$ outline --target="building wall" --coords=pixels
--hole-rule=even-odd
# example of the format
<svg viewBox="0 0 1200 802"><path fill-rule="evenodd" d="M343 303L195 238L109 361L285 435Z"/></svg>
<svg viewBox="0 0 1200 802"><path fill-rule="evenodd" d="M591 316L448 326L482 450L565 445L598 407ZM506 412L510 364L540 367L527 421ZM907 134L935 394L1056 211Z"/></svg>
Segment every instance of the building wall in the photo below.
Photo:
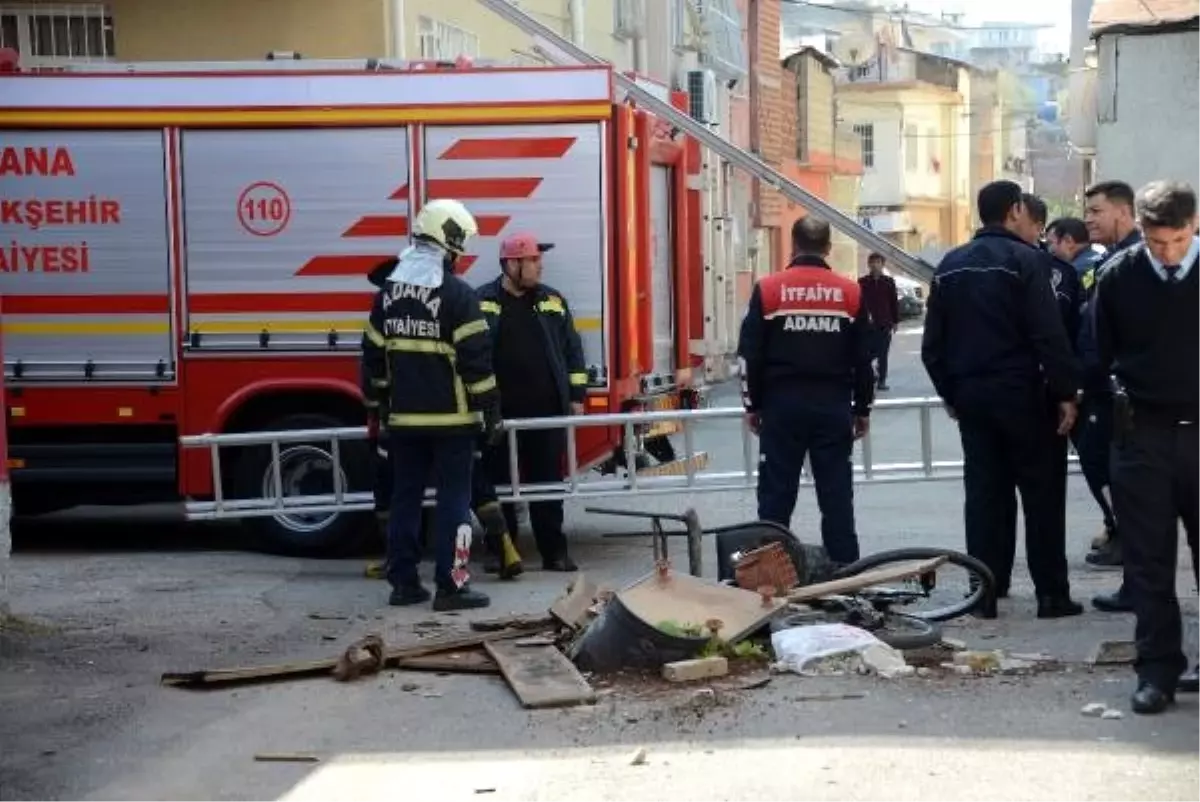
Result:
<svg viewBox="0 0 1200 802"><path fill-rule="evenodd" d="M184 2L168 0L108 0L113 19L116 59L122 61L231 60L261 59L270 51L296 51L308 58L356 58L387 55L388 36L383 0L252 0L188 0Z"/></svg>
<svg viewBox="0 0 1200 802"><path fill-rule="evenodd" d="M473 0L256 0L107 0L113 19L117 61L255 60L272 51L295 51L310 59L385 57L421 59L421 17L463 31L476 49L472 56L509 62L534 59L528 36L488 12ZM624 69L630 66L631 43L613 37L614 0L589 0L585 4L584 47ZM572 30L566 0L523 0L522 7L569 38ZM36 1L48 5L60 5L46 0ZM443 53L452 58L462 53Z"/></svg>
<svg viewBox="0 0 1200 802"><path fill-rule="evenodd" d="M1104 36L1099 39L1098 92L1099 123L1096 134L1096 176L1098 180L1115 179L1124 180L1136 188L1152 180L1169 178L1186 181L1200 188L1200 165L1196 137L1197 118L1200 114L1197 79L1200 33L1190 31L1167 34Z"/></svg>
<svg viewBox="0 0 1200 802"><path fill-rule="evenodd" d="M838 86L837 93L839 114L847 126L871 125L873 129L873 164L867 165L865 155L861 191L861 204L865 206L898 206L906 202L901 139L903 112L901 93L897 90L875 86L842 85Z"/></svg>
<svg viewBox="0 0 1200 802"><path fill-rule="evenodd" d="M463 29L478 37L480 58L508 61L534 57L530 38L517 28L494 16L474 0L402 0L405 16L405 48L403 54L396 53L397 57L419 60L419 18L423 17ZM620 68L630 68L631 43L614 37L614 0L588 0L584 5L584 26L582 46L594 54L614 62ZM567 38L571 38L572 28L567 0L522 0L520 8ZM390 0L381 0L391 6Z"/></svg>

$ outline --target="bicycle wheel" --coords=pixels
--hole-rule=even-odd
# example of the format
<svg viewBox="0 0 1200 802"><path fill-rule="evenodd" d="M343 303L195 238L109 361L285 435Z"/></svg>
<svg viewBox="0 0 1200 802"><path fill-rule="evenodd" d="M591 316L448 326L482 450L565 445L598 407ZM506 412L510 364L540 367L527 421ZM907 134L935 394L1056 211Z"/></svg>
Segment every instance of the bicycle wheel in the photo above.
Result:
<svg viewBox="0 0 1200 802"><path fill-rule="evenodd" d="M937 645L942 639L942 630L939 624L935 621L908 614L890 612L885 615L882 626L869 631L879 640L895 649L902 651L922 649Z"/></svg>
<svg viewBox="0 0 1200 802"><path fill-rule="evenodd" d="M988 567L978 559L954 550L928 547L910 547L885 551L870 555L840 569L834 577L838 579L850 577L891 564L946 557L947 563L935 570L938 588L927 588L920 577L900 581L908 587L919 587L926 598L932 597L932 590L948 591L927 609L917 609L907 603L903 614L928 621L947 621L967 614L986 601L994 601L995 583L994 576ZM942 572L948 566L954 566L966 572L966 582L943 581Z"/></svg>

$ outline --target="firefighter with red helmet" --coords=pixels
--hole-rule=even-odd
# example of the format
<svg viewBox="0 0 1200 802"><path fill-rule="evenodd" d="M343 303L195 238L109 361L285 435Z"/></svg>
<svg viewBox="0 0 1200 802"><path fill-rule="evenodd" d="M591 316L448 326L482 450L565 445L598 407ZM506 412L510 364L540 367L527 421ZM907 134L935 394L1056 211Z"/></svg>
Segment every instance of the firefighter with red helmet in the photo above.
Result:
<svg viewBox="0 0 1200 802"><path fill-rule="evenodd" d="M481 309L487 319L493 347L493 362L500 391L502 416L506 419L582 415L588 379L581 342L567 302L561 292L541 282L544 253L554 247L529 233L516 233L503 240L500 249L501 276L477 289ZM565 429L525 430L518 435L519 477L511 477L507 446L502 442L486 451L485 461L490 481L495 484L556 482L562 480L565 458ZM545 570L574 571L578 568L569 555L563 527L562 501L543 501L530 503L530 522ZM518 531L514 507L505 504L504 515L514 541ZM489 567L495 568L500 562L494 548ZM481 488L476 487L476 505L481 501Z"/></svg>

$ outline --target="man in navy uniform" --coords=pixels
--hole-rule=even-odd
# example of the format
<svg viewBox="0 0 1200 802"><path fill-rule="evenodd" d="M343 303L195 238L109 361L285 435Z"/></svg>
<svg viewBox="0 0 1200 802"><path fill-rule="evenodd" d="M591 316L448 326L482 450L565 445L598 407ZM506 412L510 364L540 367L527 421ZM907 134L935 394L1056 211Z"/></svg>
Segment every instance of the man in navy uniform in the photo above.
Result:
<svg viewBox="0 0 1200 802"><path fill-rule="evenodd" d="M481 421L491 437L500 425L499 403L486 322L473 289L454 273L454 264L465 251L467 239L478 232L476 221L460 202L439 198L424 205L413 224L414 243L396 259L382 289L375 298L363 336L362 390L367 400L388 411L383 421L394 482L390 514L387 571L392 590L388 603L395 606L419 605L431 598L419 579L421 507L430 479L436 491L435 527L436 549L434 611L449 611L485 607L490 603L488 597L469 588L465 562L469 552L472 461Z"/></svg>
<svg viewBox="0 0 1200 802"><path fill-rule="evenodd" d="M1085 223L1091 242L1106 249L1101 262L1142 241L1141 231L1137 226L1134 206L1136 193L1128 183L1113 180L1100 182L1088 187L1085 192ZM1120 547L1119 534L1116 530L1106 530L1093 544L1093 551L1085 558L1089 564L1098 567L1119 567L1122 563L1122 551ZM1132 606L1122 585L1115 593L1096 595L1091 602L1097 609L1106 612L1132 612Z"/></svg>
<svg viewBox="0 0 1200 802"><path fill-rule="evenodd" d="M1008 595L1016 539L1007 517L1015 489L1019 490L1025 515L1025 540L1028 563L1036 589L1038 618L1054 618L1081 614L1083 608L1071 600L1063 528L1056 525L1056 452L1050 433L1064 437L1074 423L1080 372L1046 271L1045 256L1020 237L1030 224L1019 184L999 180L983 187L978 194L978 214L983 225L972 241L949 252L937 268L928 301L921 356L936 390L958 423L964 454L965 521L968 552L985 562L995 574L998 598ZM995 608L981 610L985 617L995 617Z"/></svg>
<svg viewBox="0 0 1200 802"><path fill-rule="evenodd" d="M821 519L822 542L832 561L847 564L860 558L854 516L851 454L854 440L866 434L874 391L870 324L858 283L833 272L825 260L831 249L830 225L806 216L792 225L793 258L787 269L762 279L755 285L741 329L738 351L742 371L743 399L749 427L761 436L758 493L758 518L790 526L805 456L809 456Z"/></svg>
<svg viewBox="0 0 1200 802"><path fill-rule="evenodd" d="M1084 371L1083 387L1078 417L1071 434L1088 487L1102 513L1104 529L1102 537L1106 547L1093 550L1086 558L1089 564L1106 567L1112 554L1119 560L1119 541L1116 535L1117 527L1110 500L1109 459L1112 424L1112 396L1107 372L1099 366L1095 343L1094 322L1090 310L1095 294L1095 278L1101 255L1091 247L1089 234L1083 220L1067 217L1053 221L1047 227L1046 236L1049 249L1061 259L1072 265L1080 279L1079 328L1075 343Z"/></svg>
<svg viewBox="0 0 1200 802"><path fill-rule="evenodd" d="M1106 263L1098 280L1095 313L1100 365L1110 367L1116 388L1111 475L1115 512L1121 527L1126 592L1135 612L1138 687L1132 698L1132 710L1146 715L1162 712L1173 702L1177 690L1197 691L1196 670L1182 674L1188 666L1182 650L1181 616L1176 592L1179 522L1183 522L1196 576L1200 507L1200 437L1200 347L1196 333L1200 322L1200 241L1197 237L1197 198L1193 189L1185 184L1157 180L1137 193L1136 207L1145 242L1126 248Z"/></svg>

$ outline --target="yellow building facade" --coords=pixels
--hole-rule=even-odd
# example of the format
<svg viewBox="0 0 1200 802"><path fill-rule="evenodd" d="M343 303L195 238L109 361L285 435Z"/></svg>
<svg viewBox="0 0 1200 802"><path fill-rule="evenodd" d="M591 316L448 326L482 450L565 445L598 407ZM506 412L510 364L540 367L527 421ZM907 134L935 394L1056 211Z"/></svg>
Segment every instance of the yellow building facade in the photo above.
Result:
<svg viewBox="0 0 1200 802"><path fill-rule="evenodd" d="M460 55L517 63L537 61L528 36L494 15L474 0L112 0L64 3L47 0L0 2L3 13L3 45L18 48L24 64L47 65L71 61L229 61L258 60L273 52L294 52L306 59L385 58L417 60L452 59ZM569 37L578 38L589 51L622 64L626 43L614 34L616 0L521 0L520 7Z"/></svg>

